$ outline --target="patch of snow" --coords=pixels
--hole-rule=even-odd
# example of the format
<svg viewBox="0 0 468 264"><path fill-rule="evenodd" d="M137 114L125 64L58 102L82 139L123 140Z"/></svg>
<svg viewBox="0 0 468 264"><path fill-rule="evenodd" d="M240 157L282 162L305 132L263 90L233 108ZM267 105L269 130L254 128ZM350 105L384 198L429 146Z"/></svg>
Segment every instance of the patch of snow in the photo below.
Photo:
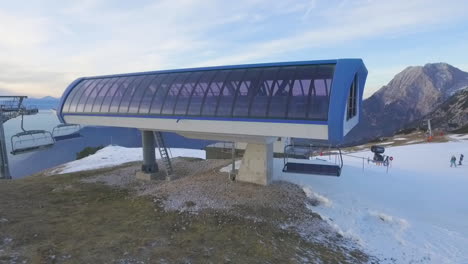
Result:
<svg viewBox="0 0 468 264"><path fill-rule="evenodd" d="M468 185L468 164L450 169L450 156L468 153L468 141L453 142L418 144L386 148L385 154L395 157L387 175L385 167L367 163L363 165L360 159L344 156L344 165L341 177L334 177L282 173L283 159L275 159L274 176L275 180L285 180L301 185L307 195L313 197L318 193L332 204L324 203L308 207L317 213L335 229L345 236L358 242L364 250L380 259L382 263L468 263L468 198L466 190ZM370 150L353 153L357 156L367 157L372 156Z"/></svg>
<svg viewBox="0 0 468 264"><path fill-rule="evenodd" d="M232 168L232 163L220 169L220 172L223 172L230 173ZM237 171L240 167L242 162L242 160L238 160L236 161L235 162L235 168Z"/></svg>
<svg viewBox="0 0 468 264"><path fill-rule="evenodd" d="M396 137L398 138L394 138L394 140L398 140L399 141L403 140L407 140L407 138L401 137Z"/></svg>
<svg viewBox="0 0 468 264"><path fill-rule="evenodd" d="M378 143L378 145L390 145L395 143L392 141L390 142Z"/></svg>
<svg viewBox="0 0 468 264"><path fill-rule="evenodd" d="M452 134L454 135L449 135L450 138L456 140L468 140L468 134Z"/></svg>
<svg viewBox="0 0 468 264"><path fill-rule="evenodd" d="M332 201L328 199L328 198L324 196L314 192L308 187L303 187L304 193L305 191L306 196L318 202L319 205L322 205L326 207L331 207L332 205Z"/></svg>
<svg viewBox="0 0 468 264"><path fill-rule="evenodd" d="M127 148L119 146L114 146L110 145L98 151L94 154L81 159L70 162L63 165L52 171L51 174L61 174L82 171L106 168L120 165L129 162L140 161L143 159L142 148ZM172 148L168 151L172 154L172 157L191 157L204 159L206 158L206 154L204 150L185 149L177 148ZM159 159L160 157L159 151L156 148L156 158Z"/></svg>
<svg viewBox="0 0 468 264"><path fill-rule="evenodd" d="M421 143L425 141L423 140L411 140L413 141L409 141L404 144L410 144Z"/></svg>

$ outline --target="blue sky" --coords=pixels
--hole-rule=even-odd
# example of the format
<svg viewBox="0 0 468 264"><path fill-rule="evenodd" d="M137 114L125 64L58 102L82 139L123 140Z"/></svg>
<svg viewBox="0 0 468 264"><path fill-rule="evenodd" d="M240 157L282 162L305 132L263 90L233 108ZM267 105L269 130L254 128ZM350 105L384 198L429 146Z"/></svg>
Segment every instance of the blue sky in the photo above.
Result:
<svg viewBox="0 0 468 264"><path fill-rule="evenodd" d="M356 57L363 58L369 71L366 97L384 85L398 72L411 65L421 65L432 62L446 62L468 72L468 0L398 0L388 1L366 0L284 0L280 1L260 0L217 1L213 0L116 1L94 0L68 1L11 1L0 0L0 93L5 94L22 94L39 97L47 95L60 96L67 85L77 77L117 73L216 65Z"/></svg>

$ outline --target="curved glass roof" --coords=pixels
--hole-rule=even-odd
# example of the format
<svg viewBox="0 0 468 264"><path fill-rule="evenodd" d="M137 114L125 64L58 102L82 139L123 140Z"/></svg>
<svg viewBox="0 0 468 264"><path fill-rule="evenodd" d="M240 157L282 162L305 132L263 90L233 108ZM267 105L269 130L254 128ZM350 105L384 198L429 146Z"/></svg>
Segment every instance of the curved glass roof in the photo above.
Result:
<svg viewBox="0 0 468 264"><path fill-rule="evenodd" d="M190 117L246 118L257 119L286 119L317 120L324 121L328 119L329 102L335 66L332 62L324 64L271 66L266 67L226 68L195 69L183 71L152 72L109 76L84 78L72 87L65 99L61 110L63 114L135 115L149 116Z"/></svg>

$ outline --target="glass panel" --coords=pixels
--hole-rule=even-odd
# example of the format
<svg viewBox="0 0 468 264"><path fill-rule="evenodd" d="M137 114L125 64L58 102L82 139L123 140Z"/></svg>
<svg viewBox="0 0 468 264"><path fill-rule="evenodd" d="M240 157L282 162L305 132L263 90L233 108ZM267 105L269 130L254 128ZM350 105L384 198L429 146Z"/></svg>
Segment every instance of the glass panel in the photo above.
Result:
<svg viewBox="0 0 468 264"><path fill-rule="evenodd" d="M288 101L292 84L296 73L296 67L285 67L280 70L274 83L272 88L273 92L270 102L268 113L268 117L273 118L278 118L283 119L286 117L287 111Z"/></svg>
<svg viewBox="0 0 468 264"><path fill-rule="evenodd" d="M83 89L83 93L81 94L80 98L77 103L75 112L80 113L82 113L84 109L84 105L87 99L90 95L92 90L102 81L102 79L98 80L98 79L94 80L93 79L93 83L85 89Z"/></svg>
<svg viewBox="0 0 468 264"><path fill-rule="evenodd" d="M217 107L216 116L226 117L230 117L232 114L232 110L236 92L240 87L242 83L241 81L246 74L247 74L247 70L243 69L238 70L232 70L229 74L222 88L221 94L219 98Z"/></svg>
<svg viewBox="0 0 468 264"><path fill-rule="evenodd" d="M156 91L160 85L161 82L169 76L168 74L158 74L155 79L152 80L150 84L146 89L140 104L139 108L138 113L143 114L148 114L150 109L151 103L154 97Z"/></svg>
<svg viewBox="0 0 468 264"><path fill-rule="evenodd" d="M264 118L266 115L269 101L271 97L270 95L272 91L272 86L277 76L279 68L267 68L263 71L261 79L259 83L259 87L257 90L252 102L251 108L249 113L249 117L259 117Z"/></svg>
<svg viewBox="0 0 468 264"><path fill-rule="evenodd" d="M334 65L318 65L316 66L310 66L304 67L306 72L308 71L310 76L312 76L312 83L310 92L311 96L309 100L308 113L308 119L317 120L327 120L328 116L329 102L329 96L331 92L331 82L333 75L334 69Z"/></svg>
<svg viewBox="0 0 468 264"><path fill-rule="evenodd" d="M250 103L254 95L259 87L259 82L261 77L261 73L263 69L248 69L246 74L243 79L237 92L234 104L235 104L233 114L234 117L248 117Z"/></svg>
<svg viewBox="0 0 468 264"><path fill-rule="evenodd" d="M84 85L80 87L80 88L76 93L70 104L69 111L70 112L76 112L76 108L81 96L87 88L94 85L95 81L96 80L86 80Z"/></svg>
<svg viewBox="0 0 468 264"><path fill-rule="evenodd" d="M161 112L161 108L163 104L165 98L168 92L169 88L175 80L179 75L174 73L168 75L168 77L163 80L159 86L159 87L153 97L150 109L150 113L155 114L160 114Z"/></svg>
<svg viewBox="0 0 468 264"><path fill-rule="evenodd" d="M211 85L213 79L216 75L217 71L206 71L204 73L195 87L192 92L188 109L187 114L188 115L192 115L197 116L201 115L201 110L205 96L209 91L208 87Z"/></svg>
<svg viewBox="0 0 468 264"><path fill-rule="evenodd" d="M129 106L132 99L136 92L137 88L147 76L143 75L139 76L136 76L134 81L130 84L123 96L120 104L118 112L121 113L128 113Z"/></svg>
<svg viewBox="0 0 468 264"><path fill-rule="evenodd" d="M138 77L123 77L122 80L121 84L119 86L116 90L110 104L109 112L112 113L117 113L122 100L127 90L130 86L137 78Z"/></svg>
<svg viewBox="0 0 468 264"><path fill-rule="evenodd" d="M181 73L177 74L178 76L176 80L169 89L163 104L163 109L161 113L162 114L168 115L172 115L174 110L174 109L179 93L183 88L183 86L185 82L192 74L192 72L189 72L185 73Z"/></svg>
<svg viewBox="0 0 468 264"><path fill-rule="evenodd" d="M226 84L226 79L228 75L231 71L223 70L222 71L218 71L214 74L209 87L208 88L204 101L202 108L201 116L215 116L216 108L222 92L222 90Z"/></svg>
<svg viewBox="0 0 468 264"><path fill-rule="evenodd" d="M304 78L310 78L307 72L302 72L305 70L299 68L296 72L296 78L291 85L292 87L291 95L289 99L289 103L288 116L290 118L305 119L307 115L307 108L309 101L309 94L308 87L304 87L304 83L307 83L307 79Z"/></svg>
<svg viewBox="0 0 468 264"><path fill-rule="evenodd" d="M357 113L357 86L358 88L357 81L357 77L355 76L350 88L350 92L348 97L347 108L347 120L348 120L354 117Z"/></svg>
<svg viewBox="0 0 468 264"><path fill-rule="evenodd" d="M98 94L105 84L109 82L112 79L103 79L102 81L98 83L95 87L90 93L84 104L84 107L83 112L87 113L91 112L93 104L96 99Z"/></svg>
<svg viewBox="0 0 468 264"><path fill-rule="evenodd" d="M89 84L87 80L83 80L79 82L78 85L73 88L72 89L65 102L63 107L62 108L62 112L69 112L69 110L71 103L76 95L82 88L84 86Z"/></svg>
<svg viewBox="0 0 468 264"><path fill-rule="evenodd" d="M146 75L137 88L129 105L128 111L126 112L131 113L138 113L138 109L141 101L151 82L151 81L155 79L157 75Z"/></svg>
<svg viewBox="0 0 468 264"><path fill-rule="evenodd" d="M108 93L109 89L118 79L119 78L111 78L103 84L102 88L101 88L96 97L96 98L92 104L92 106L90 112L97 113L95 112L99 112L102 102L104 101Z"/></svg>
<svg viewBox="0 0 468 264"><path fill-rule="evenodd" d="M103 102L102 103L96 111L98 111L102 113L106 113L109 112L111 103L114 96L117 91L127 77L119 77L114 83L110 84L108 85L110 85L104 96ZM96 103L96 107L98 106Z"/></svg>
<svg viewBox="0 0 468 264"><path fill-rule="evenodd" d="M194 72L185 82L183 85L182 89L180 89L177 99L174 111L174 114L179 115L185 115L189 102L189 100L194 88L198 83L203 75L207 73L205 72Z"/></svg>

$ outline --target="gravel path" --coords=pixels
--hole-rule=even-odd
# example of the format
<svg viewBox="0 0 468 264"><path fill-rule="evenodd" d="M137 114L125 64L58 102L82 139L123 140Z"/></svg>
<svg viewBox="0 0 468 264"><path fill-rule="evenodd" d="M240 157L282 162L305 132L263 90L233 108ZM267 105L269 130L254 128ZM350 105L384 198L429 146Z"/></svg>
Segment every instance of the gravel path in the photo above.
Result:
<svg viewBox="0 0 468 264"><path fill-rule="evenodd" d="M349 243L331 227L316 214L309 209L320 204L320 200L308 199L301 187L287 182L275 182L268 186L262 186L246 183L229 181L228 173L219 170L229 164L230 160L204 160L188 158L175 158L173 162L174 174L171 181L143 181L135 179L135 174L140 168L140 164L133 164L104 173L99 176L85 179L84 182L98 182L117 187L128 188L137 194L154 197L154 202L162 205L168 211L187 212L197 214L208 210L220 211L230 214L238 215L258 221L265 221L276 223L278 227L288 230L293 230L310 241L319 241L331 247L347 245L354 248L353 243Z"/></svg>

